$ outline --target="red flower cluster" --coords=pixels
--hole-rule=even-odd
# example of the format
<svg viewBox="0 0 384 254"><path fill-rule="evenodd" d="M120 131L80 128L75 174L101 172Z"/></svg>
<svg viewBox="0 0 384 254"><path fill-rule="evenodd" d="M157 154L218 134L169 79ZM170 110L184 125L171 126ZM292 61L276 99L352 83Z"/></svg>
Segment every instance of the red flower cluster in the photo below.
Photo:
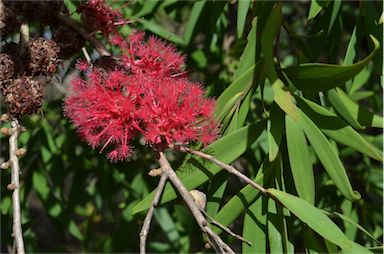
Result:
<svg viewBox="0 0 384 254"><path fill-rule="evenodd" d="M82 18L85 24L94 30L98 30L102 32L106 36L110 34L114 30L116 25L122 18L122 14L118 10L114 10L106 4L104 0L88 0L88 2L79 6L77 12L82 14Z"/></svg>
<svg viewBox="0 0 384 254"><path fill-rule="evenodd" d="M153 37L144 42L142 33L137 33L129 37L128 41L116 37L112 40L121 47L123 54L121 58L125 67L119 67L112 71L94 67L85 70L86 79L78 77L72 81L72 92L65 101L65 112L77 128L81 136L93 147L102 146L101 151L108 150L109 160L116 161L129 157L131 150L130 141L135 137L141 134L149 145L154 146L161 143L184 143L196 141L200 141L207 144L213 141L218 135L218 124L214 117L215 101L204 97L204 92L200 84L191 81L179 74L184 63L184 58L176 52L175 48ZM80 63L77 68L84 70L84 63Z"/></svg>

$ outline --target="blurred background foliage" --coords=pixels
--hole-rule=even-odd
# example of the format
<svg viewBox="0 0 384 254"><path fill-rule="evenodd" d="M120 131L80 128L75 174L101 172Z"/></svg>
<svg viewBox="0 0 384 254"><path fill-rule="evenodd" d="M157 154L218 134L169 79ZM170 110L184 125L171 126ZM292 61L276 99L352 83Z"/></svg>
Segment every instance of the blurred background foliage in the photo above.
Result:
<svg viewBox="0 0 384 254"><path fill-rule="evenodd" d="M310 116L311 104L301 98L313 101L335 117L334 126L341 122L353 126L370 145L359 149L349 144L345 136L330 138L331 153L339 155L353 189L361 193L361 199L352 202L343 195L320 162L318 152L305 131L309 142L305 161L300 153L295 160L313 167L314 187L312 198L316 207L324 209L349 239L380 253L383 234L383 177L381 160L382 140L382 15L382 1L282 1L276 5L274 1L178 1L174 0L156 1L137 0L128 2L110 1L111 7L120 8L126 18L135 22L120 28L121 34L128 35L133 28L158 36L175 44L187 57L187 70L191 79L199 81L205 86L208 95L217 98L239 78L246 83L240 92L230 93L221 104L231 106L222 119L224 137L236 133L244 126L257 123L260 127L250 127L253 138L248 137L250 142L230 162L253 179L264 166L284 169L274 171L272 179L263 181L266 186L278 188L306 199L291 171L293 155L289 154L298 145L283 137L297 128L288 118L290 113L274 99L273 72L268 58L269 46L277 66L278 78L288 85L300 108L321 128L324 118L316 118L316 114ZM73 73L75 58L64 61L59 72L47 87L42 113L23 119L22 124L28 129L20 136L20 147L26 147L28 152L21 160L22 202L22 221L27 252L137 252L139 248L138 235L145 215L144 206L134 208L156 187L157 180L147 175L149 169L157 167L150 149L138 144L131 160L113 165L102 155L93 150L80 140L73 127L63 115L61 102ZM330 252L339 251L337 246L321 237L285 209L266 202L265 198L247 197L238 210L229 210L216 217L227 203L237 197L244 186L239 180L221 171L197 186L207 194L209 214L254 243L253 247L248 247L232 237L222 234L225 240L238 252ZM170 202L156 209L154 222L150 230L148 247L150 252L207 252L200 231L182 203L169 197ZM362 60L375 50L369 35L373 35L381 46L371 60L364 63L360 71L353 71L337 90L306 91L305 87L311 85L313 75L303 81L298 76L296 82L303 82L304 89L295 87L295 76L285 68L309 62L348 65ZM11 193L5 188L10 180L10 170L1 170L1 251L7 252L12 242ZM50 28L31 23L31 33L50 38ZM183 164L183 155L170 152L169 157L175 169ZM1 161L7 161L7 137L1 137ZM74 19L80 19L74 11L80 2L64 0ZM269 17L281 6L281 25ZM87 45L93 59L98 59L98 54ZM277 39L264 42L262 36L267 39L277 33ZM12 34L6 41L17 40L17 34ZM252 67L255 75L243 75ZM195 169L183 167L186 175ZM240 214L228 218L231 212ZM107 41L99 34L100 41ZM235 104L227 104L235 98ZM260 222L258 227L251 223Z"/></svg>

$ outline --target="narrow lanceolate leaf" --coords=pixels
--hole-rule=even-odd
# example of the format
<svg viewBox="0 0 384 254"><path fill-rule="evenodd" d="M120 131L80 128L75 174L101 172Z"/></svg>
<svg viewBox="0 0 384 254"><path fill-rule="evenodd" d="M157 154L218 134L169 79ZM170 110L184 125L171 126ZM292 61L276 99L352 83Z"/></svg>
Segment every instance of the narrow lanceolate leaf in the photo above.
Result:
<svg viewBox="0 0 384 254"><path fill-rule="evenodd" d="M230 163L244 153L249 146L255 141L264 130L267 122L263 120L252 125L244 127L216 141L203 150L206 152L214 156L225 163ZM186 188L190 190L195 188L206 182L212 177L222 170L221 168L214 164L205 161L199 158L192 158L188 157L181 167L177 170L177 174L184 184ZM138 204L133 209L133 214L143 211L149 208L153 198L155 191L153 191ZM168 202L176 198L177 195L171 185L167 183L160 204Z"/></svg>
<svg viewBox="0 0 384 254"><path fill-rule="evenodd" d="M306 253L313 254L324 253L326 252L323 245L317 237L313 230L308 227L305 225L304 224L305 229L303 233L304 243L306 251Z"/></svg>
<svg viewBox="0 0 384 254"><path fill-rule="evenodd" d="M215 176L210 184L207 194L207 204L206 209L207 213L211 215L212 216L216 215L218 211L228 182L228 173L224 171L222 172L221 172Z"/></svg>
<svg viewBox="0 0 384 254"><path fill-rule="evenodd" d="M272 85L273 90L274 94L274 100L285 113L290 116L295 120L297 121L298 117L298 115L295 104L294 104L292 95L284 84L280 79L277 79Z"/></svg>
<svg viewBox="0 0 384 254"><path fill-rule="evenodd" d="M367 127L372 127L383 128L383 118L380 116L373 114L370 112L364 109L359 105L355 102L351 100L348 96L342 89L336 87L336 91L340 98L350 111L355 119L357 119L361 125L363 125Z"/></svg>
<svg viewBox="0 0 384 254"><path fill-rule="evenodd" d="M214 218L218 222L225 226L229 226L234 220L240 216L242 212L248 208L251 204L260 198L263 194L251 186L248 185L243 188L234 196L222 207ZM274 167L275 162L271 164L266 158L263 163L254 181L259 184L263 186L267 185L267 184L276 170ZM220 234L221 229L215 227L214 231Z"/></svg>
<svg viewBox="0 0 384 254"><path fill-rule="evenodd" d="M193 36L195 33L198 22L202 14L207 1L196 1L193 6L190 14L189 17L184 34L184 40L187 46L188 45L189 45Z"/></svg>
<svg viewBox="0 0 384 254"><path fill-rule="evenodd" d="M357 28L357 24L354 28L354 29L350 38L346 52L343 63L343 65L349 65L353 64L355 57L356 59L357 53L355 47L356 47L357 41L357 36L356 32ZM346 82L346 89L350 95L352 92L353 80L348 80L350 81Z"/></svg>
<svg viewBox="0 0 384 254"><path fill-rule="evenodd" d="M319 209L315 207L306 201L300 198L276 189L271 188L267 190L272 196L278 200L297 217L303 222L307 224L311 228L320 235L329 241L339 246L343 249L351 249L353 245L351 241L347 238L338 226L330 219Z"/></svg>
<svg viewBox="0 0 384 254"><path fill-rule="evenodd" d="M313 19L323 8L323 6L321 5L319 0L311 0L311 3L308 15L308 20Z"/></svg>
<svg viewBox="0 0 384 254"><path fill-rule="evenodd" d="M315 196L315 188L314 175L311 162L306 138L301 126L288 116L287 115L285 119L286 127L286 134L288 153L290 166L294 181L295 187L299 196L300 197L312 204L314 204Z"/></svg>
<svg viewBox="0 0 384 254"><path fill-rule="evenodd" d="M268 202L268 237L269 247L270 253L284 253L283 241L284 235L283 237L284 232L283 227L283 215L281 211L278 211L278 208L276 207L276 203L273 199L269 199Z"/></svg>
<svg viewBox="0 0 384 254"><path fill-rule="evenodd" d="M255 83L257 84L251 86L251 89L249 89L246 95L239 104L234 107L235 111L232 118L228 124L228 125L223 133L228 134L242 127L243 127L250 108L251 102L252 99L256 89L257 89L258 83Z"/></svg>
<svg viewBox="0 0 384 254"><path fill-rule="evenodd" d="M363 129L364 127L360 125L360 124L357 119L355 119L349 109L345 104L338 94L335 89L331 89L327 92L327 96L329 101L338 114L342 116L344 120L356 129Z"/></svg>
<svg viewBox="0 0 384 254"><path fill-rule="evenodd" d="M239 39L242 36L244 28L247 15L249 7L251 3L251 0L241 0L243 1L238 1L238 5L237 20L237 33Z"/></svg>
<svg viewBox="0 0 384 254"><path fill-rule="evenodd" d="M343 85L347 81L351 79L357 75L369 62L377 52L381 46L378 41L374 36L370 36L374 44L374 50L366 58L359 62L352 65L344 66L329 64L307 63L296 66L294 66L283 69L283 71L293 84L295 86L302 91L313 92L327 91L327 90Z"/></svg>
<svg viewBox="0 0 384 254"><path fill-rule="evenodd" d="M276 34L281 26L282 12L281 3L276 3L273 8L270 14L262 31L261 39L261 43L262 51L264 55L266 67L267 69L268 77L271 83L274 83L278 77L274 61L273 54L273 47L274 43L273 42Z"/></svg>
<svg viewBox="0 0 384 254"><path fill-rule="evenodd" d="M220 96L217 100L216 105L216 115L223 116L225 111L229 108L231 108L231 105L227 106L230 101L233 105L233 96L237 96L241 93L240 95L245 95L251 88L254 82L257 78L262 65L262 61L257 62L259 63L253 65L244 73L229 86Z"/></svg>
<svg viewBox="0 0 384 254"><path fill-rule="evenodd" d="M252 243L251 246L244 242L242 245L242 253L267 253L266 245L267 245L266 239L267 223L266 209L267 201L266 197L263 196L258 199L251 205L248 208L244 216L243 229L243 237Z"/></svg>
<svg viewBox="0 0 384 254"><path fill-rule="evenodd" d="M278 108L276 104L272 104L271 108L270 117L270 118L267 125L268 135L269 157L269 161L273 161L277 157L283 132L284 122L284 113Z"/></svg>
<svg viewBox="0 0 384 254"><path fill-rule="evenodd" d="M352 225L374 240L375 241L380 244L383 244L379 241L370 233L363 227L356 222L354 221L350 218L344 215L337 212L333 212L333 214L337 216L344 221ZM329 214L331 214L330 212Z"/></svg>
<svg viewBox="0 0 384 254"><path fill-rule="evenodd" d="M257 16L252 22L252 27L247 37L247 44L240 58L237 69L233 77L233 80L236 80L245 72L257 62L259 61L259 54L257 51L257 46L259 43L257 39L256 41L257 25Z"/></svg>
<svg viewBox="0 0 384 254"><path fill-rule="evenodd" d="M315 124L317 127L321 129L323 133L337 142L350 147L378 161L382 161L382 153L375 147L366 140L356 131L336 115L323 107L311 101L307 100L303 98L299 98L297 101L299 108L305 112Z"/></svg>
<svg viewBox="0 0 384 254"><path fill-rule="evenodd" d="M360 199L360 194L352 189L352 188L345 170L339 158L332 147L330 143L324 135L319 129L311 120L308 116L303 113L300 109L298 109L299 115L299 123L304 131L316 154L319 159L327 172L337 187L343 195L347 198L351 200L355 200Z"/></svg>
<svg viewBox="0 0 384 254"><path fill-rule="evenodd" d="M157 35L178 45L185 46L185 42L184 42L183 38L180 37L174 34L166 29L162 26L155 23L154 22L142 19L138 19L138 22L142 24L145 28Z"/></svg>

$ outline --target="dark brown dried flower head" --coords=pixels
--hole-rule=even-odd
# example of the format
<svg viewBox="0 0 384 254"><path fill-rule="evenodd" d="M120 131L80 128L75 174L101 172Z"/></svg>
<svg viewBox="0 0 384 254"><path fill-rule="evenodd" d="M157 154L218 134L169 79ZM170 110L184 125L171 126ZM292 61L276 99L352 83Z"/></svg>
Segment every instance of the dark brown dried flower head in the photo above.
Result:
<svg viewBox="0 0 384 254"><path fill-rule="evenodd" d="M11 78L14 74L14 63L12 59L8 54L2 53L0 55L0 82L3 82Z"/></svg>
<svg viewBox="0 0 384 254"><path fill-rule="evenodd" d="M3 46L2 53L4 53L10 56L14 64L14 73L13 78L16 78L18 74L23 72L25 68L25 60L21 55L20 48L18 44L14 42L10 42Z"/></svg>
<svg viewBox="0 0 384 254"><path fill-rule="evenodd" d="M18 118L23 115L27 115L38 112L42 104L43 98L43 88L41 84L37 81L28 76L21 77L23 78L13 80L6 85L1 87L1 91L3 94L5 103L7 107L7 112L11 117Z"/></svg>
<svg viewBox="0 0 384 254"><path fill-rule="evenodd" d="M17 13L19 19L29 22L34 21L39 21L45 24L52 24L57 21L56 17L59 11L65 12L66 8L64 4L63 0L49 1L23 1L7 0L3 3Z"/></svg>
<svg viewBox="0 0 384 254"><path fill-rule="evenodd" d="M0 33L1 37L4 37L10 35L15 29L19 27L21 23L18 19L15 11L11 8L4 4L2 7L2 13L0 10Z"/></svg>
<svg viewBox="0 0 384 254"><path fill-rule="evenodd" d="M59 26L54 29L53 34L53 39L58 45L60 49L59 56L60 58L65 59L70 57L77 52L84 46L85 42L85 41L81 35L77 32L70 28L66 26Z"/></svg>
<svg viewBox="0 0 384 254"><path fill-rule="evenodd" d="M60 50L59 46L57 45L55 41L51 40L47 40L42 38L38 38L30 41L28 46L29 50L29 58L28 69L32 75L44 75L49 76L53 75L56 71L59 63L58 54Z"/></svg>

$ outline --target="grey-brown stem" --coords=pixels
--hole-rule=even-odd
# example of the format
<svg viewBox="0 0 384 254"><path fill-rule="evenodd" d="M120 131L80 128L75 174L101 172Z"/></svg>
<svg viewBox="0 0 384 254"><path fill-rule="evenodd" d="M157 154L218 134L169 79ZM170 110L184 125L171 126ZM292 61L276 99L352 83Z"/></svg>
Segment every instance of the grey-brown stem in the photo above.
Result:
<svg viewBox="0 0 384 254"><path fill-rule="evenodd" d="M169 145L169 148L196 155L200 157L210 161L214 163L230 173L236 176L242 180L256 189L264 193L264 194L268 194L268 190L253 181L248 177L233 167L220 161L213 156L204 153L200 151L193 150L186 147L181 146Z"/></svg>
<svg viewBox="0 0 384 254"><path fill-rule="evenodd" d="M195 203L192 196L181 181L172 168L167 159L162 151L157 151L158 160L163 171L163 172L167 174L169 179L177 190L181 196L191 212L198 224L202 232L206 234L208 237L210 245L219 253L234 253L234 251L209 227L208 223L198 207Z"/></svg>
<svg viewBox="0 0 384 254"><path fill-rule="evenodd" d="M12 197L13 224L13 235L16 245L16 250L18 254L25 254L23 236L21 224L20 198L20 184L19 180L20 170L19 161L16 153L18 149L18 145L17 143L21 128L17 120L13 120L11 123L11 135L9 139L9 153L10 159L9 159L11 166L11 185L13 190Z"/></svg>
<svg viewBox="0 0 384 254"><path fill-rule="evenodd" d="M140 254L142 254L146 253L146 242L150 226L154 211L159 202L165 186L165 184L168 178L168 176L166 173L162 173L158 185L156 193L149 209L144 220L142 228L140 234Z"/></svg>

